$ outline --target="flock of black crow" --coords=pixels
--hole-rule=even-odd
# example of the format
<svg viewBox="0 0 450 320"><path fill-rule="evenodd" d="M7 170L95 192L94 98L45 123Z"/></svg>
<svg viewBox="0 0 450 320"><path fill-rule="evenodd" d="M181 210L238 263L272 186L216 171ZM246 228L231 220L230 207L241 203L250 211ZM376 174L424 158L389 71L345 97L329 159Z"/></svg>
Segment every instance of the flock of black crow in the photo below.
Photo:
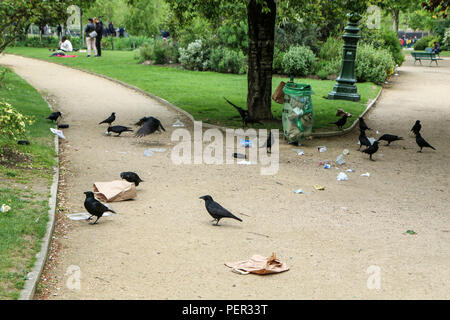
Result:
<svg viewBox="0 0 450 320"><path fill-rule="evenodd" d="M368 147L361 151L370 155L370 160L375 161L372 157L379 149L379 141L386 141L388 147L393 141L403 140L403 138L392 134L384 134L377 140L372 143L366 135L366 130L372 130L367 125L362 117L359 117L359 125L360 133L359 138L360 146L359 150L363 146ZM210 195L206 195L199 198L204 200L207 212L213 217L217 226L222 218L231 218L242 222L242 220L234 215L215 201ZM91 216L87 219L90 220L95 216L98 218L91 224L96 224L99 219L106 212L116 213L112 209L106 206L96 199L93 192L88 191L84 193L86 196L84 206ZM141 118L135 125L140 127L134 137L142 137L157 132L166 131L159 120L151 116ZM114 111L108 118L98 124L108 124L107 133L116 133L118 138L123 132L133 132L132 128L119 125L111 126L116 119ZM424 140L420 133L422 126L418 119L410 131L415 134L417 143L420 148L418 152L422 152L422 149L428 147L437 150ZM261 123L250 116L249 112L235 105L225 98L227 102L237 109L242 119L244 127L250 123ZM123 179L138 186L143 181L135 172L122 172L119 176ZM342 129L350 115L345 113L339 120L333 123ZM273 140L270 130L265 146L270 153ZM53 112L47 119L57 122L58 118L62 116L61 112Z"/></svg>

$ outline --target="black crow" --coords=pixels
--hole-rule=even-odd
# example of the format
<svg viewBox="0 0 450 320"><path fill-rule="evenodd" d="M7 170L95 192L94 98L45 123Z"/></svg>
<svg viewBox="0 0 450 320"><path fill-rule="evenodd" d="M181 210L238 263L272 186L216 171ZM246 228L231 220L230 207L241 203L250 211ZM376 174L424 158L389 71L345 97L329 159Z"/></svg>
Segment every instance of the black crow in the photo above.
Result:
<svg viewBox="0 0 450 320"><path fill-rule="evenodd" d="M364 130L361 130L360 133L359 140L360 144L359 151L363 145L369 147L372 145L370 141L366 135Z"/></svg>
<svg viewBox="0 0 450 320"><path fill-rule="evenodd" d="M106 124L111 125L115 120L116 119L115 112L113 112L108 118L98 124L108 123Z"/></svg>
<svg viewBox="0 0 450 320"><path fill-rule="evenodd" d="M373 129L369 128L362 117L359 117L359 126L360 130L364 130L363 131L367 130L371 130Z"/></svg>
<svg viewBox="0 0 450 320"><path fill-rule="evenodd" d="M343 127L346 123L347 122L347 118L348 118L350 117L346 114L345 114L337 121L329 124L335 124L340 129L344 128Z"/></svg>
<svg viewBox="0 0 450 320"><path fill-rule="evenodd" d="M387 134L383 134L378 140L378 142L382 140L385 141L389 142L388 143L387 145L390 145L390 143L395 141L402 140L403 140L403 138L395 135Z"/></svg>
<svg viewBox="0 0 450 320"><path fill-rule="evenodd" d="M225 98L224 99L238 111L242 119L244 126L246 126L250 123L253 123L264 124L259 121L251 117L251 116L248 110L244 110L244 109L237 106L230 101Z"/></svg>
<svg viewBox="0 0 450 320"><path fill-rule="evenodd" d="M137 122L133 125L137 126L142 126L145 122L151 118L153 117L144 117L142 118Z"/></svg>
<svg viewBox="0 0 450 320"><path fill-rule="evenodd" d="M124 179L129 182L135 184L135 186L139 186L140 181L141 182L144 182L136 173L132 172L122 172L120 175L121 178Z"/></svg>
<svg viewBox="0 0 450 320"><path fill-rule="evenodd" d="M116 136L120 136L122 132L133 132L133 130L131 128L123 126L118 125L116 126L109 126L107 130L108 133L113 132L119 134Z"/></svg>
<svg viewBox="0 0 450 320"><path fill-rule="evenodd" d="M420 124L420 120L417 120L411 130L411 132L412 132L417 135L417 133L419 133L422 127L421 122Z"/></svg>
<svg viewBox="0 0 450 320"><path fill-rule="evenodd" d="M230 212L224 208L219 204L213 200L213 199L210 195L206 195L199 198L205 200L205 205L208 212L214 219L213 221L217 221L216 224L217 226L219 223L220 219L225 218L230 218L235 219L242 222L242 219L239 218L235 216Z"/></svg>
<svg viewBox="0 0 450 320"><path fill-rule="evenodd" d="M55 122L56 122L59 117L62 117L62 113L58 111L59 112L54 112L45 119L47 119L51 120Z"/></svg>
<svg viewBox="0 0 450 320"><path fill-rule="evenodd" d="M102 217L104 213L110 211L108 212L116 213L115 211L101 203L101 202L95 199L94 194L93 192L85 192L83 193L87 196L84 202L84 206L88 212L91 216L88 220L92 219L93 215L97 217L96 221L91 224L96 224L100 217Z"/></svg>
<svg viewBox="0 0 450 320"><path fill-rule="evenodd" d="M370 155L370 160L374 161L376 161L372 159L372 155L377 152L379 148L378 141L374 141L374 142L371 146L364 150L362 152L366 153Z"/></svg>
<svg viewBox="0 0 450 320"><path fill-rule="evenodd" d="M426 147L431 148L434 150L436 150L435 148L431 146L428 142L427 143L418 131L416 134L416 142L420 148L421 149L417 152L422 152L422 149Z"/></svg>
<svg viewBox="0 0 450 320"><path fill-rule="evenodd" d="M153 133L157 131L161 132L161 130L166 131L159 120L153 117L149 117L143 124L141 128L139 129L135 135L137 137L142 137Z"/></svg>
<svg viewBox="0 0 450 320"><path fill-rule="evenodd" d="M269 131L269 134L266 141L262 147L266 147L267 151L267 153L271 153L271 147L273 143L273 140L271 131Z"/></svg>

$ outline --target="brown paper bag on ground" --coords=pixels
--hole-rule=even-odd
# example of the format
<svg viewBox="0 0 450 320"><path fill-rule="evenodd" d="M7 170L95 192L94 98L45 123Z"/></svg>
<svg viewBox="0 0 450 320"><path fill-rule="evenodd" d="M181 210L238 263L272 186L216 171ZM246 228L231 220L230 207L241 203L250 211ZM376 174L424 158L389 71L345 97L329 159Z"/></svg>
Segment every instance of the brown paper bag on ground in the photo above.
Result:
<svg viewBox="0 0 450 320"><path fill-rule="evenodd" d="M232 271L241 274L246 274L253 273L261 275L283 272L289 270L286 264L281 261L277 258L274 252L271 257L267 258L260 255L253 255L250 260L234 262L225 263L226 266L232 268Z"/></svg>
<svg viewBox="0 0 450 320"><path fill-rule="evenodd" d="M106 202L112 202L128 200L136 198L137 194L136 191L135 184L122 180L116 180L118 181L104 182L98 182L94 183L94 193L97 198L101 201Z"/></svg>
<svg viewBox="0 0 450 320"><path fill-rule="evenodd" d="M286 83L282 81L278 86L274 92L272 96L272 99L276 102L280 104L283 104L284 102L284 94L285 96L283 89Z"/></svg>

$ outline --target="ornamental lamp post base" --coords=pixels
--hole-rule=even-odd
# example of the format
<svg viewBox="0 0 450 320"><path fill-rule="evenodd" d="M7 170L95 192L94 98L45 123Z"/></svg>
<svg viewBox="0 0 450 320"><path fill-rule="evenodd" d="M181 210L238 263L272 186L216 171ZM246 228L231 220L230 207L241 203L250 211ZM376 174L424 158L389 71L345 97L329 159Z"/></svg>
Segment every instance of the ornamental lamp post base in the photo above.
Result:
<svg viewBox="0 0 450 320"><path fill-rule="evenodd" d="M357 89L356 85L351 85L339 83L337 83L334 87L332 92L328 94L328 99L333 100L346 100L355 102L359 102L361 99L360 95L357 91Z"/></svg>

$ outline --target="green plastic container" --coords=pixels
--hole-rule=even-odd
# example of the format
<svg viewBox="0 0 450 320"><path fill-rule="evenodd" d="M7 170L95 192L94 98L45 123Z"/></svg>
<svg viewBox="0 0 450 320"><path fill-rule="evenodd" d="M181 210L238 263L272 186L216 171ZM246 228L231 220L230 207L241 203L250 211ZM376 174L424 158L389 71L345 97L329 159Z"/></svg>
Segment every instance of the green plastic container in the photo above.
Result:
<svg viewBox="0 0 450 320"><path fill-rule="evenodd" d="M310 85L304 84L298 84L294 83L291 77L291 82L287 82L283 90L285 95L283 109L282 118L284 137L289 143L300 142L302 141L312 134L312 132L314 121L314 114L311 96L314 93Z"/></svg>

